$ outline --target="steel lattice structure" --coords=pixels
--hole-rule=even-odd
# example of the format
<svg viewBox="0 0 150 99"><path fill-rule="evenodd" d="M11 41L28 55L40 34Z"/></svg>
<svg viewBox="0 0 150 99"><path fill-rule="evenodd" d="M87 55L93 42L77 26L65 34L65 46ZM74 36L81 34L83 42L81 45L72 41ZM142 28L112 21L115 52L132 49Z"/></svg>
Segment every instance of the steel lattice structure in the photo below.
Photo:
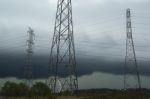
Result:
<svg viewBox="0 0 150 99"><path fill-rule="evenodd" d="M68 94L74 94L78 89L78 85L76 67L75 51L74 40L73 30L72 11L72 5L71 0L58 0L56 16L54 31L53 39L52 44L50 58L49 78L49 84L51 89L54 94L61 92L65 92L66 91L70 93Z"/></svg>
<svg viewBox="0 0 150 99"><path fill-rule="evenodd" d="M26 80L26 84L29 86L33 85L32 84L32 76L33 78L32 71L32 58L33 52L34 38L35 34L34 36L34 32L29 26L29 30L27 32L29 37L27 41L27 45L28 47L26 51L27 51L26 61L26 65L25 68L24 73Z"/></svg>
<svg viewBox="0 0 150 99"><path fill-rule="evenodd" d="M140 76L137 63L135 50L134 45L134 43L132 33L132 27L131 18L131 14L130 9L127 9L126 14L127 21L126 24L126 30L127 34L126 45L126 51L125 64L125 68L124 83L124 89L126 90L131 88L140 89L141 89L141 85Z"/></svg>

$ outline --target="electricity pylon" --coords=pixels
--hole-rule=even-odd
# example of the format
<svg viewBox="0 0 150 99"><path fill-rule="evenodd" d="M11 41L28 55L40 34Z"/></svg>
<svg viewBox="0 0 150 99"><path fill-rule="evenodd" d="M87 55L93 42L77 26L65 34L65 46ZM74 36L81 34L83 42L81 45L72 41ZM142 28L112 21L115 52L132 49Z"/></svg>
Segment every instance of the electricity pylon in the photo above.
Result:
<svg viewBox="0 0 150 99"><path fill-rule="evenodd" d="M52 44L51 49L50 57L49 76L49 84L52 91L55 94L62 92L67 92L70 94L74 94L78 89L77 73L76 68L75 50L74 41L73 29L72 12L72 7L71 0L58 0L56 16L54 31Z"/></svg>
<svg viewBox="0 0 150 99"><path fill-rule="evenodd" d="M135 50L134 45L134 43L132 33L132 27L131 18L131 14L130 9L127 9L126 12L126 31L127 35L126 44L126 53L125 62L125 66L124 70L125 68L124 81L124 89L127 90L133 88L131 89L135 89L140 90L141 89L141 85L140 76L137 63Z"/></svg>
<svg viewBox="0 0 150 99"><path fill-rule="evenodd" d="M25 83L29 86L33 85L32 84L32 76L33 78L32 71L32 58L33 52L34 38L35 35L33 30L29 27L29 30L27 32L29 37L27 41L27 45L28 47L26 51L27 51L26 61L26 65L25 68L24 73L26 80L26 82Z"/></svg>

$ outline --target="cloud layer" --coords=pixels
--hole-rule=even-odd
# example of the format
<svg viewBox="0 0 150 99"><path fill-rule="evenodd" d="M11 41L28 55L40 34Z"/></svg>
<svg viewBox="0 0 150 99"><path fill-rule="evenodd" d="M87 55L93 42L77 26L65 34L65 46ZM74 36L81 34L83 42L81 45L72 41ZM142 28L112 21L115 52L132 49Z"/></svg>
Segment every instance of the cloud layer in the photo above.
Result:
<svg viewBox="0 0 150 99"><path fill-rule="evenodd" d="M99 72L111 74L116 75L123 75L124 73L124 61L116 60L108 60L103 57L98 58L100 59L94 58L86 57L88 58L77 57L77 69L79 78L81 76L90 75L94 73L95 72ZM1 60L0 65L1 63L0 76L1 78L10 77L24 78L24 68L26 63L25 62L25 55L17 54L19 55L13 54L15 55L9 55L5 56L5 53L3 56L2 54L0 58ZM33 65L32 63L33 68L32 69L33 73L33 77L37 79L40 78L47 78L48 76L49 61L49 57L47 56L34 56L33 59ZM146 63L142 63L142 65L139 65L140 74L144 76L150 76L149 69L150 71L149 63L150 65L150 62L144 62Z"/></svg>
<svg viewBox="0 0 150 99"><path fill-rule="evenodd" d="M149 43L149 27L147 27L150 23L148 18L150 15L149 10L150 0L87 0L72 0L73 6L73 12L74 30L75 40L76 52L78 67L78 75L81 76L91 74L94 72L106 72L106 73L122 75L123 71L123 67L125 54L126 24L126 19L125 14L127 8L131 8L132 13L133 27L133 34L134 38L137 57L139 64L141 73L146 76L150 75L148 71L150 70L149 65L149 58L150 60L149 51L150 50ZM23 77L23 68L25 64L25 61L27 33L26 32L28 27L31 26L35 31L36 38L35 42L34 53L34 58L33 69L35 78L41 78L46 77L48 68L49 52L50 52L51 42L53 34L53 30L55 19L57 0L24 0L26 1L18 0L0 0L0 37L1 41L0 46L1 57L0 66L0 77L6 77L13 76L21 78Z"/></svg>

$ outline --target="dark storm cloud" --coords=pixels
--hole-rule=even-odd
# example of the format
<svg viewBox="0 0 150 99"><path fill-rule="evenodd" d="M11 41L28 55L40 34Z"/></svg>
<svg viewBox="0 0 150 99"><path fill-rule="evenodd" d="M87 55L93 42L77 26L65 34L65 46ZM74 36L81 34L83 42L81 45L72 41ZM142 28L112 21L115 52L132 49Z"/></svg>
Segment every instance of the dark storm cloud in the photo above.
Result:
<svg viewBox="0 0 150 99"><path fill-rule="evenodd" d="M115 75L123 75L123 70L124 62L119 60L118 61L116 60L114 61L108 60L102 57L100 57L97 59L91 58L93 57L82 58L77 57L77 66L78 76L90 75L91 74L95 72L100 72L107 73ZM25 53L24 55L20 54L7 55L7 57L4 53L0 58L1 59L0 64L0 76L1 78L10 77L24 78L24 67L26 63L25 62ZM33 72L33 77L36 78L46 78L48 74L48 63L49 57L47 56L42 56L38 55L40 56L34 56L33 59L33 64L32 62L33 68L32 67ZM150 64L149 62L145 63L141 66L140 67L140 71L142 75L146 76L150 76L149 70L150 70L149 64Z"/></svg>

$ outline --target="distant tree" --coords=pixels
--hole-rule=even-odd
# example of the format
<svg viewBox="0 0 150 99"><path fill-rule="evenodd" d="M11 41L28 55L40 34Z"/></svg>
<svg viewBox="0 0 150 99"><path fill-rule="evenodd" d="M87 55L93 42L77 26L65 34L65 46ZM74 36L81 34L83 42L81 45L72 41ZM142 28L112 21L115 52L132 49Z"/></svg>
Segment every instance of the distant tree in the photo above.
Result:
<svg viewBox="0 0 150 99"><path fill-rule="evenodd" d="M20 96L27 96L29 92L29 87L24 83L19 83L16 89L17 95Z"/></svg>
<svg viewBox="0 0 150 99"><path fill-rule="evenodd" d="M2 95L9 96L17 96L17 90L16 90L18 86L17 85L16 83L7 81L4 85L1 90Z"/></svg>
<svg viewBox="0 0 150 99"><path fill-rule="evenodd" d="M1 94L5 96L27 96L28 92L29 92L29 88L26 84L22 83L20 83L18 84L13 82L7 81L4 85L1 90Z"/></svg>
<svg viewBox="0 0 150 99"><path fill-rule="evenodd" d="M50 96L51 94L51 92L48 86L45 84L41 82L38 82L36 83L31 87L30 92L35 96Z"/></svg>
<svg viewBox="0 0 150 99"><path fill-rule="evenodd" d="M52 97L51 92L48 86L45 84L41 82L38 82L34 84L30 89L26 84L22 83L17 84L17 83L7 81L4 85L1 90L1 94L4 96L9 96L7 97L12 96L16 97L27 96L32 96L30 97L37 96L46 96L51 97L51 95Z"/></svg>

